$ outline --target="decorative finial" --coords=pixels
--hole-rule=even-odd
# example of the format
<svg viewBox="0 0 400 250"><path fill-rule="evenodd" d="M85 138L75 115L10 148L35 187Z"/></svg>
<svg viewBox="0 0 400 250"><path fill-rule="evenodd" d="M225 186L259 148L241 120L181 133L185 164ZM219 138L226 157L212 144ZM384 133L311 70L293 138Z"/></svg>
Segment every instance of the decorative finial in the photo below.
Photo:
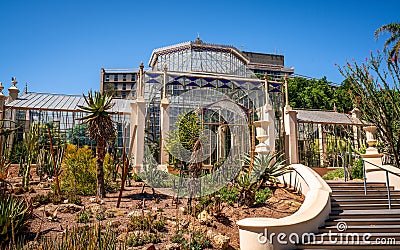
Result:
<svg viewBox="0 0 400 250"><path fill-rule="evenodd" d="M28 84L26 81L25 87L23 92L24 94L28 94Z"/></svg>
<svg viewBox="0 0 400 250"><path fill-rule="evenodd" d="M143 69L144 67L144 65L142 61L140 64L140 68Z"/></svg>
<svg viewBox="0 0 400 250"><path fill-rule="evenodd" d="M201 39L200 38L200 33L198 33L198 36L195 42L197 44L202 44L203 43Z"/></svg>
<svg viewBox="0 0 400 250"><path fill-rule="evenodd" d="M333 111L336 112L337 112L337 110L336 103L334 103Z"/></svg>
<svg viewBox="0 0 400 250"><path fill-rule="evenodd" d="M0 95L4 94L2 92L4 88L4 85L3 87L2 82L0 82Z"/></svg>
<svg viewBox="0 0 400 250"><path fill-rule="evenodd" d="M17 82L15 77L12 77L12 83L15 88L17 86L15 85L19 82Z"/></svg>

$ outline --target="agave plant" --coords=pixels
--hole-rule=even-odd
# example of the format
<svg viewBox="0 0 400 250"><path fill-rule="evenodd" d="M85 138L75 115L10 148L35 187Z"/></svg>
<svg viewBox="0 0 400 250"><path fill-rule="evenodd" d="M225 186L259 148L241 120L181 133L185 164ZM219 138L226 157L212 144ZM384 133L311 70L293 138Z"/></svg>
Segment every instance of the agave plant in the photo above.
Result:
<svg viewBox="0 0 400 250"><path fill-rule="evenodd" d="M10 240L16 240L12 237L19 234L24 227L28 221L32 214L32 205L27 201L23 198L17 197L10 194L1 194L0 197L0 247Z"/></svg>
<svg viewBox="0 0 400 250"><path fill-rule="evenodd" d="M111 117L112 112L108 111L113 107L112 97L106 94L102 94L96 91L95 92L89 91L88 96L83 95L87 106L78 106L80 110L86 113L86 115L78 120L84 121L84 123L88 125L88 129L90 137L96 141L96 152L97 174L97 197L104 198L105 196L104 171L103 166L105 155L106 142L114 138L116 130Z"/></svg>
<svg viewBox="0 0 400 250"><path fill-rule="evenodd" d="M275 184L279 182L278 177L288 172L289 171L284 163L285 161L281 158L283 158L283 154L274 154L269 152L268 154L259 154L254 157L253 161L253 165L251 173L253 179L262 180L262 183L271 184ZM251 157L249 155L245 155L243 161L245 165L250 165L251 161Z"/></svg>
<svg viewBox="0 0 400 250"><path fill-rule="evenodd" d="M257 155L252 159L250 155L246 154L243 158L243 165L239 174L236 178L236 182L239 186L240 194L240 200L245 204L249 206L254 205L255 193L265 184L275 184L279 181L278 177L288 172L283 160L281 160L284 155L280 155L268 153L267 155L261 154Z"/></svg>

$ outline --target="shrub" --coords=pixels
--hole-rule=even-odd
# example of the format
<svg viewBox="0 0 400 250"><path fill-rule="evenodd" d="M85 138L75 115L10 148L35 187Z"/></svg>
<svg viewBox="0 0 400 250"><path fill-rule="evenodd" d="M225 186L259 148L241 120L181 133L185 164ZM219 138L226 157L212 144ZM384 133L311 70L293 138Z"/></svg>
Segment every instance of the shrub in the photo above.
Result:
<svg viewBox="0 0 400 250"><path fill-rule="evenodd" d="M265 202L272 193L273 192L269 189L271 188L266 187L266 188L258 190L259 191L256 191L255 195L255 199L256 203L261 203Z"/></svg>
<svg viewBox="0 0 400 250"><path fill-rule="evenodd" d="M239 195L239 189L236 187L223 187L222 189L218 191L221 197L221 201L226 203L231 206L238 201Z"/></svg>
<svg viewBox="0 0 400 250"><path fill-rule="evenodd" d="M28 201L23 198L17 197L10 194L2 194L0 197L0 246L7 242L12 238L12 234L17 235L20 233L28 221L32 214L32 205Z"/></svg>
<svg viewBox="0 0 400 250"><path fill-rule="evenodd" d="M156 234L152 233L148 233L144 232L146 233L138 233L128 238L126 244L131 247L141 246L147 244L151 243L156 244L161 242L161 241L160 237Z"/></svg>
<svg viewBox="0 0 400 250"><path fill-rule="evenodd" d="M103 165L104 171L104 181L106 186L106 190L109 192L113 192L117 190L119 186L118 184L114 183L114 177L116 176L117 172L117 170L115 162L112 156L108 153L105 156Z"/></svg>
<svg viewBox="0 0 400 250"><path fill-rule="evenodd" d="M183 232L180 230L176 230L174 234L171 238L171 242L174 243L182 244L185 240Z"/></svg>
<svg viewBox="0 0 400 250"><path fill-rule="evenodd" d="M63 171L60 182L62 191L70 194L81 195L95 195L97 186L96 185L97 181L96 174L97 165L96 167L96 160L93 156L92 150L87 146L78 149L75 145L69 144L67 147L62 165Z"/></svg>
<svg viewBox="0 0 400 250"><path fill-rule="evenodd" d="M107 226L105 230L100 230L100 225L95 226L85 227L78 227L70 229L67 228L61 239L57 237L42 237L40 240L40 246L36 249L84 249L91 250L104 249L111 250L118 249L123 250L127 248L123 242L118 242L117 237L117 233Z"/></svg>
<svg viewBox="0 0 400 250"><path fill-rule="evenodd" d="M344 173L343 168L338 168L340 169L336 169L325 174L322 178L325 180L333 180L339 178L344 178Z"/></svg>
<svg viewBox="0 0 400 250"><path fill-rule="evenodd" d="M81 223L87 223L89 222L89 218L90 218L89 214L85 212L80 212L82 213L78 213L76 218L76 222Z"/></svg>
<svg viewBox="0 0 400 250"><path fill-rule="evenodd" d="M352 179L362 179L364 178L363 173L363 163L361 159L356 159L352 168L351 169L351 175Z"/></svg>
<svg viewBox="0 0 400 250"><path fill-rule="evenodd" d="M95 217L96 217L97 220L101 221L105 220L105 214L101 212L100 212L98 213L97 213Z"/></svg>
<svg viewBox="0 0 400 250"><path fill-rule="evenodd" d="M132 177L135 182L142 182L142 180L140 176L136 173L134 173L133 172Z"/></svg>
<svg viewBox="0 0 400 250"><path fill-rule="evenodd" d="M45 205L51 202L52 201L51 198L51 193L48 193L44 195L40 194L37 195L33 197L31 201L32 203L36 203L36 202L40 204L41 205Z"/></svg>
<svg viewBox="0 0 400 250"><path fill-rule="evenodd" d="M69 203L71 203L77 205L82 205L82 203L81 199L77 196L70 196L68 199Z"/></svg>
<svg viewBox="0 0 400 250"><path fill-rule="evenodd" d="M189 249L194 250L200 250L211 247L211 243L207 237L202 233L198 231L197 231L193 233L192 236L190 244Z"/></svg>

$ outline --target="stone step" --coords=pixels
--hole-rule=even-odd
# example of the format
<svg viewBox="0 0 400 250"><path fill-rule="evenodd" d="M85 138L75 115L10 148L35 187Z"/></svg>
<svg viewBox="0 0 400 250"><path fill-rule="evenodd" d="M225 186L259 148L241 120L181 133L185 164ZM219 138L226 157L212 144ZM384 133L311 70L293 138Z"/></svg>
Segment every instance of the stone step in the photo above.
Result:
<svg viewBox="0 0 400 250"><path fill-rule="evenodd" d="M366 235L366 241L375 241L375 242L381 239L384 239L392 241L390 242L396 241L396 243L400 243L400 232L392 233L387 233L371 232L373 233L368 233L368 235ZM320 233L318 233L313 236L314 237L310 237L310 234L304 236L301 240L305 239L304 240L303 243L323 241L329 241L329 235ZM342 240L346 240L346 237L350 242L352 236L356 236L355 234L351 234L351 232L348 236L346 232L342 232L342 233L330 236L333 239L337 238L336 239L340 240L340 236L342 236ZM363 240L364 235L362 234L357 235L359 236L360 241L364 241Z"/></svg>
<svg viewBox="0 0 400 250"><path fill-rule="evenodd" d="M398 225L347 225L347 229L343 231L339 231L336 225L332 226L327 226L319 228L319 233L332 233L336 234L337 233L341 234L342 233L355 233L362 234L375 232L373 233L396 233L400 232L400 225L396 224Z"/></svg>
<svg viewBox="0 0 400 250"><path fill-rule="evenodd" d="M325 222L325 226L335 226L339 223L343 223L343 222L350 226L351 225L400 225L400 215L397 216L399 217L377 218L345 218L347 219L341 218L333 219L331 218L326 221Z"/></svg>
<svg viewBox="0 0 400 250"><path fill-rule="evenodd" d="M351 194L355 196L365 195L364 190L336 190L332 192L332 195L336 195ZM387 193L388 193L386 189L381 189L383 190L367 190L367 194L378 195L387 195ZM396 190L397 191L391 191L390 193L394 195L400 195L400 191Z"/></svg>
<svg viewBox="0 0 400 250"><path fill-rule="evenodd" d="M378 194L373 194L367 193L367 195L361 194L362 195L346 194L331 194L331 199L350 199L354 200L373 199L386 199L387 197L387 191L386 193ZM393 192L391 192L391 198L394 199L400 199L400 194L393 194Z"/></svg>
<svg viewBox="0 0 400 250"><path fill-rule="evenodd" d="M330 180L326 181L328 185L332 187L341 186L363 186L364 184L364 182L356 182L350 181L346 182L340 181L328 181ZM367 185L370 186L386 186L386 183L384 182L367 182Z"/></svg>
<svg viewBox="0 0 400 250"><path fill-rule="evenodd" d="M388 200L387 198L385 199L360 199L356 200L348 198L349 199L338 199L332 198L331 200L331 204L334 205L342 204L345 205L350 205L348 204L357 205L376 204L383 204L387 205L388 204ZM391 203L394 204L400 204L400 199L392 199L391 197Z"/></svg>
<svg viewBox="0 0 400 250"><path fill-rule="evenodd" d="M297 245L298 249L400 249L400 191L394 191L394 187L388 187L391 191L391 199L392 209L388 209L387 190L385 183L367 183L367 195L364 194L364 182L349 182L327 181L332 190L331 199L331 203L332 209L329 218L325 222L325 226L319 228L318 234L316 234L314 239L308 239L302 244Z"/></svg>
<svg viewBox="0 0 400 250"><path fill-rule="evenodd" d="M355 244L351 244L351 242L337 242L325 241L323 242L309 243L296 246L299 247L296 249L304 249L302 250L313 249L325 250L330 249L349 249L354 250L373 249L377 249L375 250L382 249L400 249L400 243L396 242L394 243L378 244L374 242L374 244L365 243Z"/></svg>
<svg viewBox="0 0 400 250"><path fill-rule="evenodd" d="M343 191L350 191L354 190L357 191L364 191L364 187L362 186L346 186L344 187L331 187L332 191L332 192ZM387 191L387 187L385 186L380 187L370 186L366 186L367 192L371 190L372 191L376 190L378 191L383 190ZM391 186L388 188L392 191L395 189L393 188L395 187Z"/></svg>
<svg viewBox="0 0 400 250"><path fill-rule="evenodd" d="M388 203L384 204L332 204L331 206L332 210L364 210L383 209L389 209L389 207ZM391 204L391 208L394 209L400 209L400 204Z"/></svg>
<svg viewBox="0 0 400 250"><path fill-rule="evenodd" d="M332 210L330 214L330 218L332 219L336 219L343 218L341 219L352 218L382 218L399 217L400 215L400 209L380 209L378 210Z"/></svg>

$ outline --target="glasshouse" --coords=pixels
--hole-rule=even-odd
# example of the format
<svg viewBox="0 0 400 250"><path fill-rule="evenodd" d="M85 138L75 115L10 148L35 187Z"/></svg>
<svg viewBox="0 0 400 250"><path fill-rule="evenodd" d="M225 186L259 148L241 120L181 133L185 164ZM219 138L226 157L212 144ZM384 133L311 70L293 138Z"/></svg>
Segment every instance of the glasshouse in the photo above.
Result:
<svg viewBox="0 0 400 250"><path fill-rule="evenodd" d="M137 75L137 79L131 90L132 94L130 98L113 100L112 116L116 126L117 134L115 142L108 144L121 152L131 152L133 167L138 171L148 159L160 169L171 170L170 166L185 162L190 162L191 154L188 150L183 150L185 146L172 144L174 131L178 129L183 117L192 112L198 117L200 131L199 152L197 161L201 161L202 169L210 171L218 164L233 164L242 155L250 152L254 154L280 151L284 151L290 162L300 162L315 166L327 165L329 152L331 165L338 161L336 154L340 154L340 147L345 147L348 138L358 143L362 139L361 129L356 127L363 124L356 118L350 119L348 115L337 113L341 122L308 120L303 118L313 116L314 111L292 110L285 99L285 81L293 72L281 66L280 75L275 72L269 76L270 71L254 71L255 63L243 52L232 46L204 43L199 38L196 40L156 49L152 53L149 63L150 68L145 71L143 63L133 77ZM20 96L15 78L12 85L9 89L10 95L9 99L3 98L3 108L4 128L13 128L17 131L7 141L7 148L14 149L22 142L24 132L28 132L31 124L51 125L53 135L59 140L78 145L93 145L80 119L84 115L77 107L84 104L84 98L79 96L56 94L30 93L26 90ZM320 117L324 112L320 111L313 117ZM47 131L46 126L38 126ZM337 140L329 144L330 140Z"/></svg>

